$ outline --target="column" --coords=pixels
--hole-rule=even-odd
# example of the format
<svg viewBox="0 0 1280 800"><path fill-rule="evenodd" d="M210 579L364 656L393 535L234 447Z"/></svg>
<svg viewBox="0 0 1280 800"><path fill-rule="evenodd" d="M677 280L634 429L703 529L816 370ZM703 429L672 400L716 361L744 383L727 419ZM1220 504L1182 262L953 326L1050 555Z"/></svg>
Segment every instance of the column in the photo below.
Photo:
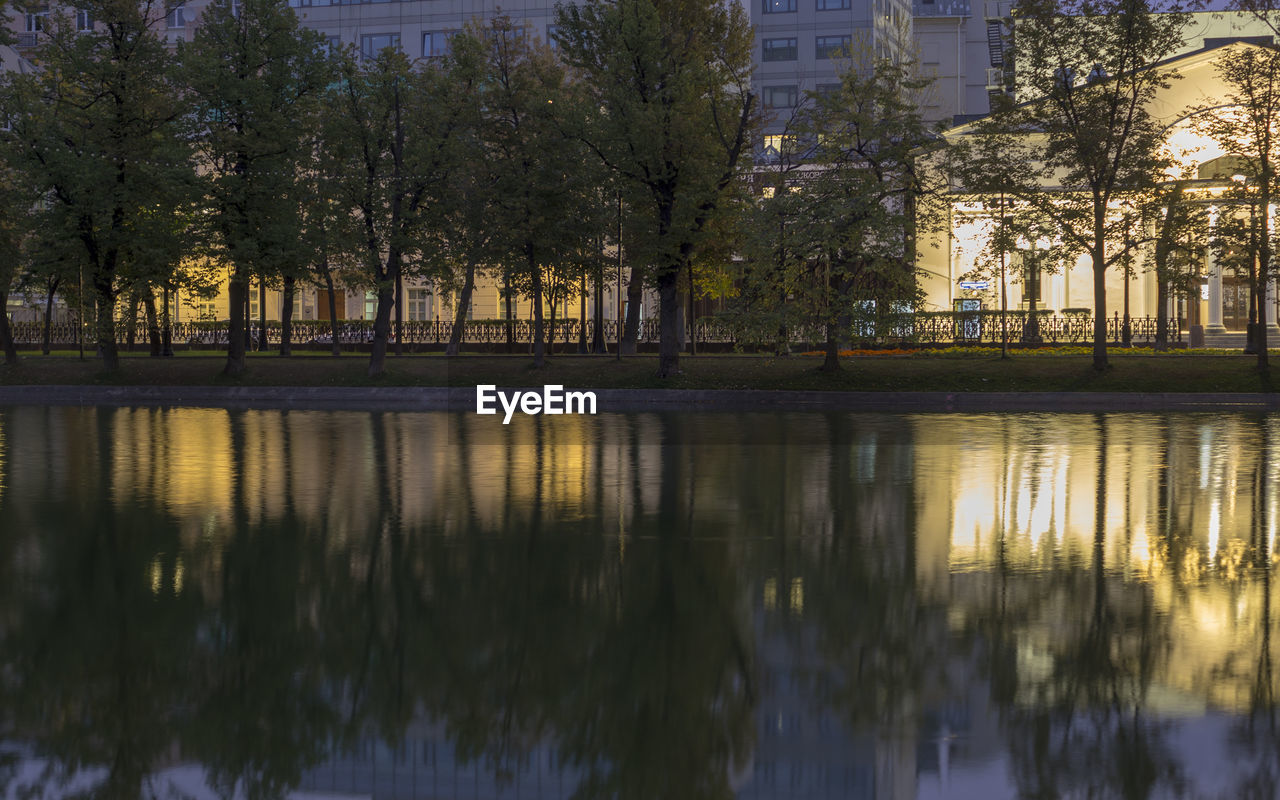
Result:
<svg viewBox="0 0 1280 800"><path fill-rule="evenodd" d="M1276 299L1276 279L1273 277L1266 282L1264 297L1264 304L1265 302L1268 341L1280 341L1272 337L1280 336L1280 325L1277 320Z"/></svg>
<svg viewBox="0 0 1280 800"><path fill-rule="evenodd" d="M1223 299L1221 270L1215 253L1210 249L1208 256L1208 323L1205 329L1205 333L1226 333L1227 331L1223 323ZM1210 208L1209 222L1211 231L1216 226L1217 216L1217 209Z"/></svg>

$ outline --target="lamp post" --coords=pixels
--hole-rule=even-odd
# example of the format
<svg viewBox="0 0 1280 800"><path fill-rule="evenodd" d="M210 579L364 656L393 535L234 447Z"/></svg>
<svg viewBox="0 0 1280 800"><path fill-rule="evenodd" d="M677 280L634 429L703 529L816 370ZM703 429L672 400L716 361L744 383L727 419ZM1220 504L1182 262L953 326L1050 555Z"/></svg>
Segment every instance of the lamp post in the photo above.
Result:
<svg viewBox="0 0 1280 800"><path fill-rule="evenodd" d="M1124 208L1125 240L1122 260L1123 278L1123 319L1121 335L1123 347L1130 347L1132 338L1130 307L1130 284L1132 273L1132 250L1134 246L1131 233L1132 216L1131 215L1131 203L1126 199L1122 204Z"/></svg>

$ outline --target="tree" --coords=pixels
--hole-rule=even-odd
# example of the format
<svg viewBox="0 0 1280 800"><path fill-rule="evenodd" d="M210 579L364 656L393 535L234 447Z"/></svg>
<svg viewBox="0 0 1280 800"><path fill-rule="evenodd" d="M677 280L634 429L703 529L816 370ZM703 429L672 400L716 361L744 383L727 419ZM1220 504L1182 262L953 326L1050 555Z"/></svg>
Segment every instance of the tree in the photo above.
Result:
<svg viewBox="0 0 1280 800"><path fill-rule="evenodd" d="M230 263L230 330L225 374L235 376L245 372L246 312L250 280L256 275L261 283L280 273L283 266L302 259L294 252L301 241L296 210L284 200L298 194L298 166L305 143L298 117L310 114L309 105L330 81L331 72L318 33L299 30L296 14L281 0L219 0L208 6L191 47L181 50L186 83L195 104L195 139L206 179L216 251Z"/></svg>
<svg viewBox="0 0 1280 800"><path fill-rule="evenodd" d="M434 68L414 70L404 54L389 48L358 61L350 52L341 59L339 84L328 96L322 137L323 171L335 183L342 205L355 211L351 216L340 214L331 220L343 248L357 265L365 283L376 292L377 302L368 375L375 378L384 371L392 312L408 264L420 261L424 210L444 194L447 176L454 165L454 143L464 127L470 82Z"/></svg>
<svg viewBox="0 0 1280 800"><path fill-rule="evenodd" d="M88 0L76 6L98 22L92 31L80 32L66 15L51 15L35 57L42 68L37 72L12 78L19 112L11 118L18 165L35 188L50 199L42 223L75 239L82 249L88 279L96 305L96 340L106 370L116 370L119 365L114 316L118 292L132 265L128 264L129 246L153 224L168 224L150 211L162 206L173 185L190 180L190 168L174 127L181 111L167 50L152 28L164 17L162 8L150 0Z"/></svg>
<svg viewBox="0 0 1280 800"><path fill-rule="evenodd" d="M1094 296L1093 365L1100 370L1107 368L1105 271L1118 263L1125 249L1115 253L1114 243L1121 240L1124 223L1110 208L1122 195L1146 190L1163 179L1163 130L1149 108L1156 92L1170 85L1175 75L1164 69L1146 69L1181 48L1187 16L1176 3L1160 8L1148 0L1031 0L1020 3L1013 25L1013 55L1021 94L1030 101L1017 106L1007 101L997 105L990 117L974 126L978 135L1001 136L1009 148L1003 163L1011 167L1008 186L1018 200L1032 205L1054 222L1063 245L1088 253L1092 265Z"/></svg>
<svg viewBox="0 0 1280 800"><path fill-rule="evenodd" d="M626 246L633 271L647 263L647 274L660 297L660 377L679 373L678 280L686 272L709 222L716 215L748 146L758 110L750 86L753 41L746 13L739 4L702 0L589 0L583 4L559 6L557 17L559 50L566 63L581 73L589 97L580 136L622 180L624 195L641 230Z"/></svg>
<svg viewBox="0 0 1280 800"><path fill-rule="evenodd" d="M596 172L582 166L587 157L579 142L563 137L564 119L577 113L565 69L546 45L530 42L524 29L499 16L482 29L472 29L469 35L483 46L485 68L477 88L482 100L481 142L491 171L496 201L489 224L495 228L495 245L507 264L504 289L515 288L531 299L534 323L533 348L535 367L544 365L547 334L544 322L544 306L549 304L553 317L558 303L565 299L566 287L580 278L578 254L599 230L592 224L599 207L593 183ZM463 43L455 36L455 49Z"/></svg>
<svg viewBox="0 0 1280 800"><path fill-rule="evenodd" d="M1186 196L1187 181L1172 181L1152 195L1152 201L1144 209L1145 224L1153 230L1153 256L1150 268L1155 272L1157 287L1157 326L1154 350L1164 350L1168 348L1170 328L1169 309L1170 301L1176 292L1190 292L1198 289L1201 258L1207 246L1208 215L1206 207Z"/></svg>
<svg viewBox="0 0 1280 800"><path fill-rule="evenodd" d="M1280 191L1276 170L1280 167L1280 49L1240 43L1224 50L1215 63L1218 73L1228 87L1228 96L1213 104L1231 106L1198 116L1199 127L1221 146L1239 171L1233 178L1216 230L1217 248L1228 262L1231 256L1238 257L1238 272L1247 279L1252 297L1250 320L1253 330L1252 342L1257 348L1257 369L1265 374L1268 368L1266 286L1276 277L1274 228L1270 204Z"/></svg>
<svg viewBox="0 0 1280 800"><path fill-rule="evenodd" d="M851 68L842 73L838 90L813 95L813 107L802 112L797 131L802 139L813 142L813 175L798 187L804 254L800 279L793 284L805 317L820 323L825 332L825 371L839 370L838 343L848 339L851 320L859 313L883 320L897 309L915 307L918 290L915 278L915 226L919 225L916 200L930 190L920 166L919 150L928 146L933 138L912 97L928 83L911 75L911 65L881 58L868 69Z"/></svg>

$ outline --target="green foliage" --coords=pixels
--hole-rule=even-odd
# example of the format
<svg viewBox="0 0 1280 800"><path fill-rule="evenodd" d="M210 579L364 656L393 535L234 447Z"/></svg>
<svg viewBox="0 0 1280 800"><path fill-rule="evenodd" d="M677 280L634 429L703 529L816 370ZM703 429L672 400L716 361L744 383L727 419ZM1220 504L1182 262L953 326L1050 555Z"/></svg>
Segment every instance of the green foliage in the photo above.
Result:
<svg viewBox="0 0 1280 800"><path fill-rule="evenodd" d="M1168 87L1177 76L1166 69L1146 69L1179 49L1189 17L1176 4L1157 6L1147 0L1032 0L1020 4L1012 21L1016 86L1020 105L1005 100L971 129L972 147L958 160L957 180L966 190L977 192L999 190L1032 207L1055 229L1052 240L1071 251L1088 253L1093 264L1095 321L1094 341L1095 367L1106 367L1106 271L1127 259L1126 230L1131 220L1110 210L1110 205L1128 195L1140 206L1140 195L1163 182L1168 163L1163 129L1150 108L1157 91Z"/></svg>
<svg viewBox="0 0 1280 800"><path fill-rule="evenodd" d="M788 169L784 167L748 223L751 235L743 278L751 314L769 313L779 326L809 325L819 330L831 347L851 336L855 328L861 332L891 325L892 314L917 305L919 291L915 276L915 234L917 199L932 190L920 165L919 151L934 140L909 95L926 83L910 75L910 66L880 59L867 70L852 68L842 74L839 90L811 96L812 105L799 111L794 127L797 140L812 143L808 163Z"/></svg>
<svg viewBox="0 0 1280 800"><path fill-rule="evenodd" d="M153 29L163 11L156 5L125 0L91 0L77 5L101 23L91 32L78 32L65 15L54 15L34 55L41 69L33 74L14 76L10 83L15 166L46 201L42 204L37 224L40 230L54 231L79 243L87 280L97 302L97 341L108 370L118 367L113 315L118 291L137 280L149 278L157 269L157 250L171 251L172 221L154 211L172 207L191 176L186 150L174 129L181 112L169 54Z"/></svg>
<svg viewBox="0 0 1280 800"><path fill-rule="evenodd" d="M740 158L749 152L751 133L759 112L750 85L752 36L745 11L738 3L715 0L590 0L584 4L559 6L557 34L561 57L581 75L587 95L580 135L615 174L633 217L627 252L633 269L645 264L660 297L662 376L678 372L677 315L679 305L677 282L687 272L712 220L722 209L725 193L736 176Z"/></svg>
<svg viewBox="0 0 1280 800"><path fill-rule="evenodd" d="M300 30L296 16L283 0L218 0L207 7L192 45L181 49L184 80L192 102L189 134L201 167L207 206L214 212L204 219L210 256L230 262L231 317L227 369L232 375L244 370L244 301L251 277L265 282L296 271L312 257L300 235L299 164L305 153L305 129L314 124L318 94L331 80L332 72L318 33Z"/></svg>

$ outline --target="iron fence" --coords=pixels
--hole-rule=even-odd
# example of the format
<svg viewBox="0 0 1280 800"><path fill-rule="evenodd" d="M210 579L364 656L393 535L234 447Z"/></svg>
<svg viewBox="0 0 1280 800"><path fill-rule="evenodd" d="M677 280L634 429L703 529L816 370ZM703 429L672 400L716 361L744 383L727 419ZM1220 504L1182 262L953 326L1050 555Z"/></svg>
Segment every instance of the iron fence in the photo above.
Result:
<svg viewBox="0 0 1280 800"><path fill-rule="evenodd" d="M1010 342L1029 346L1083 344L1093 341L1093 317L1080 313L1060 314L1011 311L1003 318L999 311L940 311L897 314L874 320L861 320L850 329L848 340L858 347L913 346L998 345L1007 333ZM368 344L374 339L372 321L340 321L336 326L328 321L305 320L292 322L291 341L296 345L331 346L335 334L341 346ZM531 320L470 320L465 323L462 340L467 345L501 346L509 341L518 346L530 346L535 329ZM697 320L691 328L697 345L750 350L777 347L779 336L766 341L748 338L724 318L708 317ZM227 344L229 327L226 322L182 322L171 326L171 342L179 346L216 348ZM403 321L401 342L413 349L441 349L451 339L452 321ZM563 319L544 324L544 341L567 347L579 342L579 319ZM1129 342L1139 345L1154 343L1158 320L1150 317L1131 318ZM49 333L51 345L62 348L77 345L78 324L74 320L52 323ZM12 322L14 340L21 345L38 345L43 341L44 325L37 321ZM792 346L817 345L826 338L821 327L794 327L785 333ZM661 335L658 319L641 320L637 340L640 345L656 345ZM1124 341L1124 320L1117 314L1107 319L1107 341L1117 345ZM268 322L265 332L268 347L279 346L282 332L279 322ZM618 340L618 321L606 320L602 325L605 342ZM1180 320L1170 320L1169 341L1183 341ZM140 325L134 332L134 342L144 347L148 341L148 329ZM116 329L119 345L127 344L130 333L122 323ZM252 345L259 346L261 331L256 323L249 328ZM87 324L83 332L85 344L92 344L96 333ZM590 342L595 324L587 322L586 338ZM393 323L391 340L395 341L396 327ZM691 334L686 325L684 340Z"/></svg>

